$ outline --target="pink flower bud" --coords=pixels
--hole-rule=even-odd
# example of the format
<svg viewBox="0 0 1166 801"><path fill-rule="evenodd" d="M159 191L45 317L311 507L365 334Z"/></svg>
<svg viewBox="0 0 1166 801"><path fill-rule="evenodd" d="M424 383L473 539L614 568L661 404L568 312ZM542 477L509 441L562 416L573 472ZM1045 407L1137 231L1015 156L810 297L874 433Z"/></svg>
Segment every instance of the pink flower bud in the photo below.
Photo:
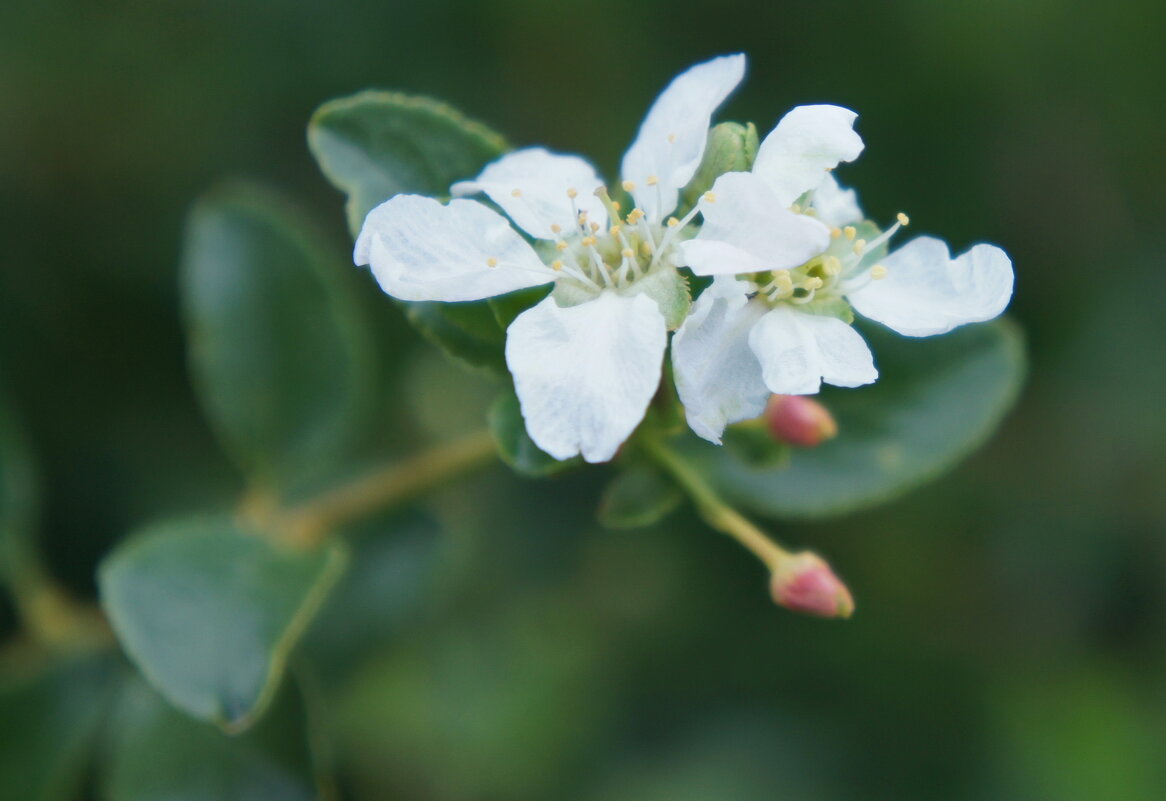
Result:
<svg viewBox="0 0 1166 801"><path fill-rule="evenodd" d="M791 395L772 395L769 401L765 413L765 419L771 434L778 441L805 448L816 447L824 441L835 437L838 432L837 424L830 412L819 402L807 396Z"/></svg>
<svg viewBox="0 0 1166 801"><path fill-rule="evenodd" d="M854 610L854 602L850 592L825 561L812 552L803 552L788 556L773 572L770 585L772 597L777 604L793 611L826 618L849 618Z"/></svg>

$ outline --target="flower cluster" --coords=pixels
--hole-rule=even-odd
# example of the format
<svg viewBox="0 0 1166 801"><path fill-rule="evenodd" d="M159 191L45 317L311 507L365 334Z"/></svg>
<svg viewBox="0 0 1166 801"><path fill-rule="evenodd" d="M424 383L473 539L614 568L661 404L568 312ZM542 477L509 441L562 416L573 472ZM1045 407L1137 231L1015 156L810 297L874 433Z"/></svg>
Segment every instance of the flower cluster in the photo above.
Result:
<svg viewBox="0 0 1166 801"><path fill-rule="evenodd" d="M508 328L505 352L529 435L540 448L560 460L579 454L590 463L610 460L639 424L660 382L671 330L673 375L690 426L699 436L719 444L725 425L761 415L771 394L815 394L823 382L850 388L878 378L870 350L852 326L854 311L907 336L930 336L999 315L1012 297L1012 263L1000 248L980 244L953 260L942 241L921 236L888 255L887 242L909 220L903 215L884 232L864 219L853 191L841 188L830 173L840 163L854 160L863 149L851 110L829 105L800 106L787 113L759 146L750 171L724 172L680 219L673 215L704 159L713 114L744 77L745 58L734 54L696 65L676 78L652 105L621 165L620 192L610 193L588 161L531 147L504 155L473 179L452 185L450 203L416 195L396 195L370 212L355 244L355 262L370 266L383 291L401 300L467 302L552 283L548 296L516 317ZM693 303L685 271L713 279ZM629 199L627 212L612 194Z"/></svg>

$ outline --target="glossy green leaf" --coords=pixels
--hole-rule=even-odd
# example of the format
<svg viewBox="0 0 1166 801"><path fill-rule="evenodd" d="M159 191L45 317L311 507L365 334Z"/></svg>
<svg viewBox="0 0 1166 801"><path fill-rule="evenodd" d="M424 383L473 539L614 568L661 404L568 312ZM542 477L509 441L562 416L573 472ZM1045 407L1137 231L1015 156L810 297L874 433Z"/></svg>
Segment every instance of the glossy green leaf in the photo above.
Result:
<svg viewBox="0 0 1166 801"><path fill-rule="evenodd" d="M350 232L355 236L369 211L395 194L406 193L445 196L453 182L475 176L483 166L509 149L503 137L445 104L426 98L372 90L327 102L314 113L308 128L308 145L328 181L348 195L347 214Z"/></svg>
<svg viewBox="0 0 1166 801"><path fill-rule="evenodd" d="M242 736L229 736L217 728L190 718L175 710L143 682L134 679L124 688L111 722L111 732L101 778L106 801L228 801L306 801L319 797L310 749L305 712L296 693L285 691L261 724Z"/></svg>
<svg viewBox="0 0 1166 801"><path fill-rule="evenodd" d="M845 513L886 501L948 470L979 445L991 434L1016 397L1025 373L1023 346L1018 331L1007 319L988 324L968 326L939 338L907 339L870 325L863 330L873 349L881 376L875 384L857 389L825 388L820 397L838 421L840 436L812 450L793 449L788 460L769 466L736 454L732 448L718 448L688 436L680 446L706 478L729 501L765 515L784 518L813 518Z"/></svg>
<svg viewBox="0 0 1166 801"><path fill-rule="evenodd" d="M677 507L684 498L679 488L659 470L647 465L633 465L616 476L604 490L598 511L599 522L608 528L627 529L648 526L660 521Z"/></svg>
<svg viewBox="0 0 1166 801"><path fill-rule="evenodd" d="M354 238L369 211L395 194L406 193L445 196L453 182L475 176L483 166L509 149L501 136L446 105L433 100L380 91L367 91L326 103L313 116L308 129L308 144L326 178L347 195L347 220ZM411 322L429 339L465 363L501 374L505 372L502 350L503 335L485 302L471 303L402 303Z"/></svg>
<svg viewBox="0 0 1166 801"><path fill-rule="evenodd" d="M527 433L518 398L510 389L498 396L488 414L488 424L496 444L500 458L515 471L523 475L534 477L547 476L578 465L582 462L578 457L561 461L540 450Z"/></svg>
<svg viewBox="0 0 1166 801"><path fill-rule="evenodd" d="M23 801L55 801L75 798L86 769L100 722L108 707L117 673L115 660L108 654L82 656L46 666L7 665L0 672L0 796Z"/></svg>
<svg viewBox="0 0 1166 801"><path fill-rule="evenodd" d="M310 226L276 196L252 187L231 184L209 193L194 207L187 225L182 278L191 370L202 403L225 447L252 479L285 488L319 475L356 434L371 372L366 332L348 282L350 269L328 253L329 249L309 235Z"/></svg>
<svg viewBox="0 0 1166 801"><path fill-rule="evenodd" d="M345 564L344 552L336 545L310 551L285 550L223 518L199 518L155 524L123 543L100 565L99 582L103 606L124 649L146 677L168 700L194 716L234 730L244 729L262 713L278 685L290 651L316 613Z"/></svg>
<svg viewBox="0 0 1166 801"><path fill-rule="evenodd" d="M39 570L32 541L37 493L35 471L20 423L14 416L4 398L0 394L0 583L20 580L22 572Z"/></svg>

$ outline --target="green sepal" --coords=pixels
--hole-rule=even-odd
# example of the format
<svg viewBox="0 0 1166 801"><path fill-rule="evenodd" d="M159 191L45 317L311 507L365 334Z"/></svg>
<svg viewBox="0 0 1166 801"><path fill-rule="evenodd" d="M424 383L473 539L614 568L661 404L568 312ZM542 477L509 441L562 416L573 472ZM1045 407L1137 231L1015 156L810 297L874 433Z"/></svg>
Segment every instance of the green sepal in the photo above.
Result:
<svg viewBox="0 0 1166 801"><path fill-rule="evenodd" d="M606 527L616 529L630 529L648 526L660 521L679 506L684 497L677 485L659 470L647 464L635 464L621 471L604 489L597 512L597 520Z"/></svg>
<svg viewBox="0 0 1166 801"><path fill-rule="evenodd" d="M508 389L499 395L487 414L488 425L495 442L500 458L517 473L531 477L545 477L580 465L582 461L578 456L565 460L558 460L538 448L527 433L518 398L513 391Z"/></svg>
<svg viewBox="0 0 1166 801"><path fill-rule="evenodd" d="M676 269L661 267L649 275L631 285L634 294L644 294L655 301L664 317L669 331L678 329L688 315L692 305L692 300L687 281Z"/></svg>
<svg viewBox="0 0 1166 801"><path fill-rule="evenodd" d="M207 517L164 522L150 526L121 544L100 566L98 577L103 607L122 646L149 682L173 704L196 718L216 723L229 731L242 731L261 715L276 692L290 653L346 564L346 550L336 543L311 550L294 550L278 545L228 518Z"/></svg>

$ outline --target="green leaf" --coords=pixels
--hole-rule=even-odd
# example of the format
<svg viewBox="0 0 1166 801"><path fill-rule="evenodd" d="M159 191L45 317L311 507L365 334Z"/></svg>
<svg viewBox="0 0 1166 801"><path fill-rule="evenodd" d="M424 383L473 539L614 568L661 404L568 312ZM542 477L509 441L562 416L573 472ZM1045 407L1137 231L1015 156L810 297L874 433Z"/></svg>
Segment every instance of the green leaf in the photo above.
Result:
<svg viewBox="0 0 1166 801"><path fill-rule="evenodd" d="M323 474L355 436L372 370L368 339L346 277L351 270L328 255L328 249L309 234L309 225L274 195L253 187L230 184L208 194L194 208L187 223L182 279L191 371L198 394L225 447L251 479L286 489Z"/></svg>
<svg viewBox="0 0 1166 801"><path fill-rule="evenodd" d="M343 550L334 545L311 551L285 550L223 518L202 518L167 522L151 526L117 548L100 566L99 581L103 605L120 642L148 680L171 702L196 717L218 723L230 730L243 730L262 713L278 685L290 651L316 613L346 562Z"/></svg>
<svg viewBox="0 0 1166 801"><path fill-rule="evenodd" d="M307 801L319 797L302 703L295 693L285 692L264 721L245 735L232 737L212 726L188 718L172 708L143 682L134 679L125 686L112 721L109 746L101 778L106 801L223 801L230 798L251 801Z"/></svg>
<svg viewBox="0 0 1166 801"><path fill-rule="evenodd" d="M37 485L35 471L20 423L12 413L4 397L0 394L0 583L10 583L32 578L28 573L41 571L33 540L37 501Z"/></svg>
<svg viewBox="0 0 1166 801"><path fill-rule="evenodd" d="M578 457L560 461L541 450L530 438L526 430L518 399L512 390L507 390L499 396L491 407L487 417L490 430L494 438L500 458L518 473L532 477L544 477L577 466L582 462Z"/></svg>
<svg viewBox="0 0 1166 801"><path fill-rule="evenodd" d="M875 354L881 377L875 384L857 389L825 388L820 397L838 421L840 436L814 449L793 449L787 462L768 467L689 437L680 446L707 479L727 500L765 515L783 518L813 518L845 513L887 501L952 468L992 433L1017 396L1026 369L1022 343L1018 330L1006 319L987 324L967 326L945 336L922 339L901 338L882 328L867 327L863 330Z"/></svg>
<svg viewBox="0 0 1166 801"><path fill-rule="evenodd" d="M355 238L368 211L394 195L405 192L445 197L452 182L476 176L485 165L509 149L502 137L481 124L468 119L450 107L433 100L380 91L367 91L326 103L313 116L308 129L308 144L327 180L347 195L347 218L350 231ZM401 303L410 321L429 339L464 363L505 375L502 329L494 322L487 303Z"/></svg>
<svg viewBox="0 0 1166 801"><path fill-rule="evenodd" d="M448 105L427 98L370 90L328 102L315 111L308 128L308 146L328 181L348 195L347 216L350 231L355 238L368 211L398 193L447 196L451 183L476 176L483 166L509 149L504 139L487 127L469 119Z"/></svg>
<svg viewBox="0 0 1166 801"><path fill-rule="evenodd" d="M492 374L506 375L504 352L505 333L498 325L493 312L486 301L470 303L418 302L399 302L408 320L429 340L455 359L469 366L483 369Z"/></svg>
<svg viewBox="0 0 1166 801"><path fill-rule="evenodd" d="M83 656L47 666L8 665L0 674L0 789L4 797L26 801L55 801L75 798L87 767L99 724L112 697L117 665L109 654Z"/></svg>
<svg viewBox="0 0 1166 801"><path fill-rule="evenodd" d="M606 527L617 529L628 529L648 526L660 521L677 507L683 499L683 494L677 486L658 470L648 465L635 465L620 473L605 488L598 511L599 522Z"/></svg>

